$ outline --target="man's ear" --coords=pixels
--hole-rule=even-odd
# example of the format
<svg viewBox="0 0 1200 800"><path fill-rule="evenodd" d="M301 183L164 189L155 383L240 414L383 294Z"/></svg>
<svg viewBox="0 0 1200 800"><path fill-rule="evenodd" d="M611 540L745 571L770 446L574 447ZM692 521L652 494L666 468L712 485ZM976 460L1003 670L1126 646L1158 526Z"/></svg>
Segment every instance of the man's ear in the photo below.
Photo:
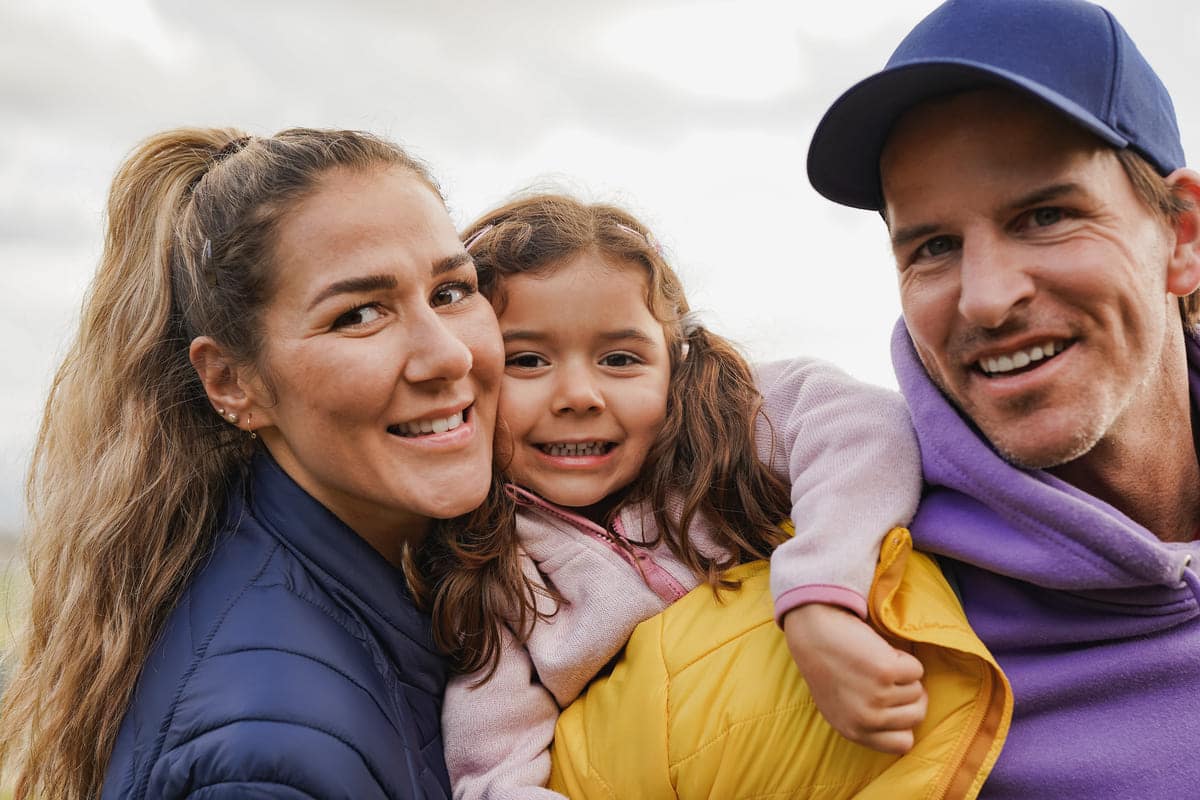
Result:
<svg viewBox="0 0 1200 800"><path fill-rule="evenodd" d="M1172 294L1179 297L1190 295L1200 287L1200 172L1182 167L1165 178L1176 195L1187 202L1188 208L1180 213L1171 223L1175 236L1175 246L1168 261L1167 290Z"/></svg>
<svg viewBox="0 0 1200 800"><path fill-rule="evenodd" d="M239 365L212 337L202 336L194 339L189 348L189 359L199 377L215 413L220 413L225 421L246 430L255 430L270 422L265 396L265 391L251 369Z"/></svg>

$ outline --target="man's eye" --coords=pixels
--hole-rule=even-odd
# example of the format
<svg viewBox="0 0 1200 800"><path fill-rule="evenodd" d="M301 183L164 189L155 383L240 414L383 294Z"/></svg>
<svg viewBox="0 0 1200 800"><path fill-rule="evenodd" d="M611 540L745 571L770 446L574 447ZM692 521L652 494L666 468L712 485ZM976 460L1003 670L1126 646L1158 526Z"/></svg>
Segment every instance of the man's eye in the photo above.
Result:
<svg viewBox="0 0 1200 800"><path fill-rule="evenodd" d="M366 304L352 309L338 316L331 327L335 329L349 327L356 327L366 325L382 317L382 314L375 304Z"/></svg>
<svg viewBox="0 0 1200 800"><path fill-rule="evenodd" d="M533 369L547 365L546 360L536 354L530 353L518 353L506 358L505 364L507 366L525 369Z"/></svg>
<svg viewBox="0 0 1200 800"><path fill-rule="evenodd" d="M929 240L922 245L917 252L917 257L934 258L939 257L948 253L954 249L955 245L955 241L953 237L947 236L938 236Z"/></svg>
<svg viewBox="0 0 1200 800"><path fill-rule="evenodd" d="M1062 220L1063 216L1062 208L1052 207L1035 208L1031 213L1030 218L1035 225L1042 227L1052 225Z"/></svg>
<svg viewBox="0 0 1200 800"><path fill-rule="evenodd" d="M465 283L452 283L439 287L434 293L432 299L432 305L436 307L450 305L462 301L476 292L475 287Z"/></svg>

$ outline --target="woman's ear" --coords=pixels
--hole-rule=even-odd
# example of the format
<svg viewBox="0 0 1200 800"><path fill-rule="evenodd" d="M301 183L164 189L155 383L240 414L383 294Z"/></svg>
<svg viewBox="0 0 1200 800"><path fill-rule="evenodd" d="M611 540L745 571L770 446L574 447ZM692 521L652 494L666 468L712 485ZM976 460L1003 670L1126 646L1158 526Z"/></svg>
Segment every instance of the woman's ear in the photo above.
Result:
<svg viewBox="0 0 1200 800"><path fill-rule="evenodd" d="M250 369L240 365L211 337L202 336L194 339L189 348L189 359L197 373L215 413L219 413L226 422L249 431L259 428L270 422L263 399L264 391Z"/></svg>
<svg viewBox="0 0 1200 800"><path fill-rule="evenodd" d="M1200 173L1190 169L1182 168L1172 173L1166 179L1175 194L1187 202L1188 207L1172 220L1171 226L1175 234L1175 245L1168 262L1167 289L1172 295L1183 297L1191 294L1200 287Z"/></svg>

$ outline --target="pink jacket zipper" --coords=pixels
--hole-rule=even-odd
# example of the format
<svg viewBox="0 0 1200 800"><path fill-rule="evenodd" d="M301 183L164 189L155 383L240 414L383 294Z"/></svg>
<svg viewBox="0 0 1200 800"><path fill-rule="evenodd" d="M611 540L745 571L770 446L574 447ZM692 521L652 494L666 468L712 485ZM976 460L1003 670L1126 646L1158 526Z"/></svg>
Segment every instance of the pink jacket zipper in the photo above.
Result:
<svg viewBox="0 0 1200 800"><path fill-rule="evenodd" d="M684 596L689 591L663 567L655 561L648 550L633 545L620 530L611 531L584 517L567 511L550 503L529 491L513 484L506 484L506 491L520 505L552 515L569 523L587 535L604 544L636 570L650 589L665 602L672 603ZM619 520L614 519L614 529L619 528Z"/></svg>

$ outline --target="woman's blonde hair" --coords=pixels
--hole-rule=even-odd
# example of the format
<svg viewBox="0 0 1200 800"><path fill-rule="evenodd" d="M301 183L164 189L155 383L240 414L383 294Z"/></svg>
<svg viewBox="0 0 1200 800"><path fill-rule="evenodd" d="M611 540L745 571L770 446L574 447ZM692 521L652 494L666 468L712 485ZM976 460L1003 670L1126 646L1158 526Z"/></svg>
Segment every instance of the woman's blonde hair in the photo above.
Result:
<svg viewBox="0 0 1200 800"><path fill-rule="evenodd" d="M28 626L0 710L0 765L15 774L17 798L89 798L98 796L115 737L145 657L190 578L211 550L228 494L237 484L252 451L247 435L218 419L188 358L189 343L199 335L211 336L238 362L257 366L261 351L261 311L272 294L272 250L279 219L331 169L401 168L436 189L423 166L394 145L361 132L294 129L260 139L229 129L178 129L155 135L136 148L117 172L109 194L103 255L83 306L78 333L52 383L29 470L26 560L32 584Z"/></svg>
<svg viewBox="0 0 1200 800"><path fill-rule="evenodd" d="M539 194L519 198L475 220L462 234L499 315L505 306L505 275L549 273L580 254L594 252L610 263L632 265L643 270L647 278L646 305L663 329L671 367L666 416L637 478L627 490L627 502L647 501L661 537L676 556L715 589L725 584L720 573L736 563L767 557L786 536L777 525L790 515L789 487L757 458L754 434L761 401L749 366L730 342L699 325L691 312L680 281L646 226L622 208L606 204L586 204L563 194ZM492 670L500 657L497 623L507 623L519 635L525 635L536 617L535 588L521 571L514 519L515 505L503 491L493 490L486 505L445 535L426 539L425 573L433 579L432 606L435 639L461 671ZM715 560L698 549L688 533L693 522L702 515L726 556Z"/></svg>

